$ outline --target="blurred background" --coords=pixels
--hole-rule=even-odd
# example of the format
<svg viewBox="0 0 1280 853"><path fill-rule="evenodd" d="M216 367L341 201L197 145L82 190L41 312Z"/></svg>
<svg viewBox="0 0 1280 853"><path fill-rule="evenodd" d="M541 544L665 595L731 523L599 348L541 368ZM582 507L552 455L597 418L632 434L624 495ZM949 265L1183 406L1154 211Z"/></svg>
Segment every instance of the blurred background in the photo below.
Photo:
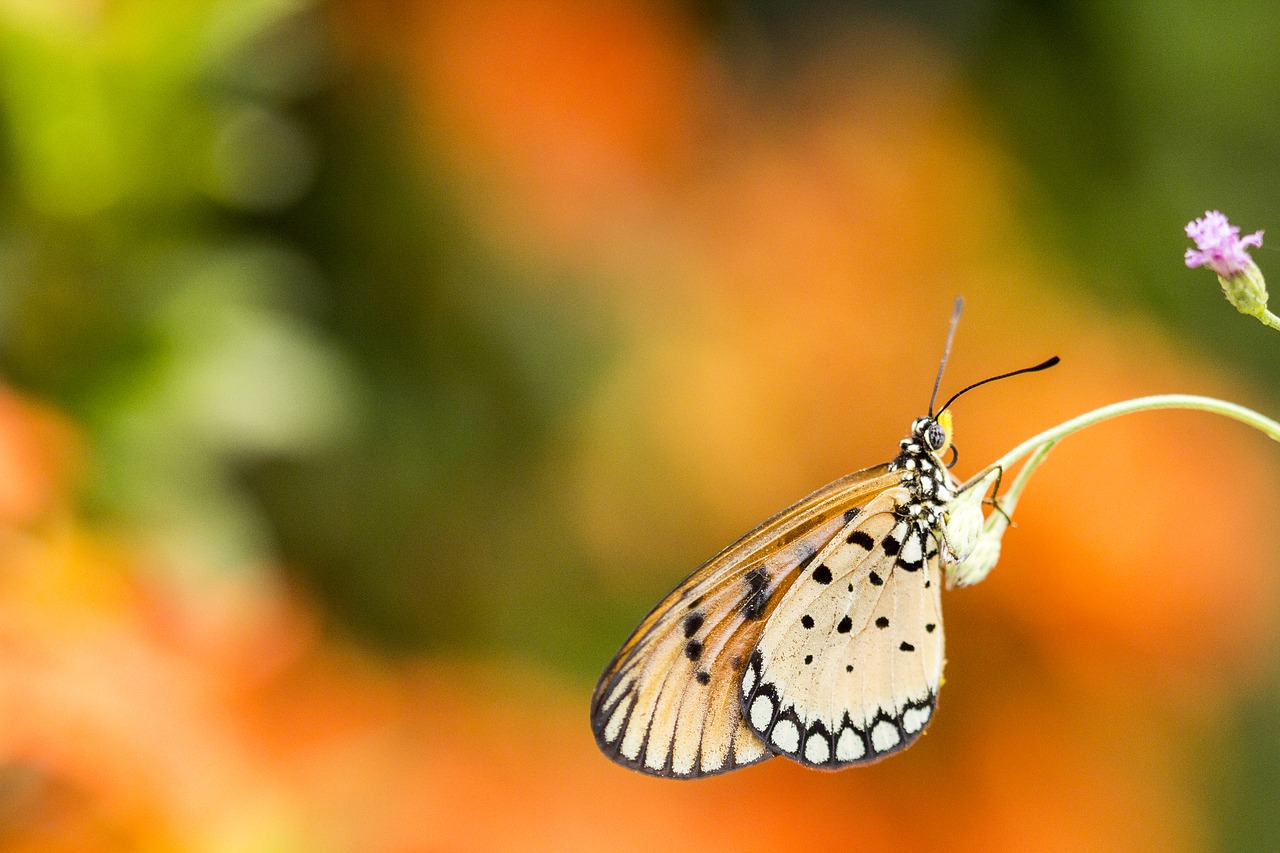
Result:
<svg viewBox="0 0 1280 853"><path fill-rule="evenodd" d="M946 595L949 669L936 723L912 750L868 769L820 775L781 760L694 784L639 777L598 755L586 719L593 681L642 615L686 573L764 517L839 475L886 460L927 401L954 294L969 300L943 390L1060 354L1062 367L973 393L955 409L962 478L1033 433L1096 405L1151 392L1206 393L1280 413L1280 338L1226 306L1210 273L1183 268L1184 223L1218 207L1246 230L1280 229L1280 21L1263 2L664 2L645 0L190 0L3 0L0 4L0 848L23 851L823 850L1263 850L1280 848L1280 449L1237 424L1197 414L1149 413L1100 426L1060 446L1027 491L1001 565L982 586ZM1275 277L1280 259L1266 247L1255 258Z"/></svg>

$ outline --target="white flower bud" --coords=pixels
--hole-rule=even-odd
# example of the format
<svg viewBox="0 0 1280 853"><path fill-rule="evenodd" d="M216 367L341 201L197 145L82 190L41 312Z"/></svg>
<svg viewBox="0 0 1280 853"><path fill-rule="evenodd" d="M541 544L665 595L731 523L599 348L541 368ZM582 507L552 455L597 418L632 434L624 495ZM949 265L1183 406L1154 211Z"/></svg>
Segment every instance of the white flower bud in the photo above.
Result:
<svg viewBox="0 0 1280 853"><path fill-rule="evenodd" d="M948 588L973 585L983 579L999 559L1001 538L1007 523L1002 515L995 514L988 520L983 513L983 500L999 472L993 471L982 480L967 487L946 509L940 560L946 573Z"/></svg>
<svg viewBox="0 0 1280 853"><path fill-rule="evenodd" d="M960 562L946 565L946 582L949 589L971 586L983 580L1000 559L1002 535L1007 526L1002 517L997 516L993 525L988 529L983 529L970 551Z"/></svg>

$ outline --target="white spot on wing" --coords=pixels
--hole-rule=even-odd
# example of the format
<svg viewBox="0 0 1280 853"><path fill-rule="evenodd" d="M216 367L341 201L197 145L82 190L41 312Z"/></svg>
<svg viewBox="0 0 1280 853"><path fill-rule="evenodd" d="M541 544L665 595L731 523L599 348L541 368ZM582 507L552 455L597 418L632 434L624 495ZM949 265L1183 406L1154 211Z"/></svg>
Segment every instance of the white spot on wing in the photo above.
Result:
<svg viewBox="0 0 1280 853"><path fill-rule="evenodd" d="M860 759L865 753L865 745L861 736L854 729L846 727L841 732L836 744L836 756L838 760L845 762Z"/></svg>
<svg viewBox="0 0 1280 853"><path fill-rule="evenodd" d="M752 763L765 755L767 751L765 745L762 741L746 730L744 725L735 737L734 748L735 759L739 764Z"/></svg>
<svg viewBox="0 0 1280 853"><path fill-rule="evenodd" d="M607 707L620 699L630 685L634 683L634 679L621 679L601 705L601 707Z"/></svg>
<svg viewBox="0 0 1280 853"><path fill-rule="evenodd" d="M908 733L914 733L922 729L930 717L931 711L929 706L909 708L903 715L902 721L903 729Z"/></svg>
<svg viewBox="0 0 1280 853"><path fill-rule="evenodd" d="M752 725L758 730L763 732L768 726L773 714L773 706L771 701L768 696L762 695L758 695L752 704L750 712Z"/></svg>
<svg viewBox="0 0 1280 853"><path fill-rule="evenodd" d="M680 775L687 775L693 771L696 757L696 751L692 750L678 750L673 750L671 771L675 774Z"/></svg>
<svg viewBox="0 0 1280 853"><path fill-rule="evenodd" d="M664 767L667 758L667 754L657 749L652 748L652 743L645 753L644 766L654 770L660 770Z"/></svg>
<svg viewBox="0 0 1280 853"><path fill-rule="evenodd" d="M772 739L775 745L785 752L793 753L797 750L799 743L799 730L795 723L789 719L783 719L776 724L772 732Z"/></svg>
<svg viewBox="0 0 1280 853"><path fill-rule="evenodd" d="M744 674L742 684L742 692L744 696L749 695L756 682L756 675L754 667L749 666Z"/></svg>
<svg viewBox="0 0 1280 853"><path fill-rule="evenodd" d="M804 756L810 763L819 764L827 762L830 757L830 746L826 736L816 732L810 735L805 745Z"/></svg>
<svg viewBox="0 0 1280 853"><path fill-rule="evenodd" d="M632 761L638 760L644 743L644 725L633 725L627 727L623 734L619 752Z"/></svg>
<svg viewBox="0 0 1280 853"><path fill-rule="evenodd" d="M884 752L898 744L900 740L900 736L896 727L890 721L882 720L874 726L871 732L871 740L873 748L878 752Z"/></svg>
<svg viewBox="0 0 1280 853"><path fill-rule="evenodd" d="M630 703L621 700L611 715L604 731L605 741L612 744L617 738L621 730L622 723L626 717Z"/></svg>
<svg viewBox="0 0 1280 853"><path fill-rule="evenodd" d="M920 536L912 536L907 541L902 548L900 554L900 559L908 563L919 563L923 555Z"/></svg>

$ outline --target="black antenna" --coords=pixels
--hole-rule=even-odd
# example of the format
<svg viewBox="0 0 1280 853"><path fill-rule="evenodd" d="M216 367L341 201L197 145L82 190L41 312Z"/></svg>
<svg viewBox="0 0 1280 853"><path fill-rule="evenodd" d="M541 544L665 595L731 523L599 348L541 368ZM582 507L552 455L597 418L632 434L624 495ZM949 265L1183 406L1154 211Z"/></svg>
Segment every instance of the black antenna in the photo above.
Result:
<svg viewBox="0 0 1280 853"><path fill-rule="evenodd" d="M1059 356L1054 356L1044 362L1035 366L1021 369L989 378L969 385L954 395L941 409L939 413L946 410L961 396L969 391L986 384L1018 375L1042 371L1052 367L1060 362Z"/></svg>
<svg viewBox="0 0 1280 853"><path fill-rule="evenodd" d="M939 389L942 376L947 362L958 323L964 304L962 296L957 296L954 303L953 313L951 318L943 354L929 406L929 416L933 418L933 407Z"/></svg>

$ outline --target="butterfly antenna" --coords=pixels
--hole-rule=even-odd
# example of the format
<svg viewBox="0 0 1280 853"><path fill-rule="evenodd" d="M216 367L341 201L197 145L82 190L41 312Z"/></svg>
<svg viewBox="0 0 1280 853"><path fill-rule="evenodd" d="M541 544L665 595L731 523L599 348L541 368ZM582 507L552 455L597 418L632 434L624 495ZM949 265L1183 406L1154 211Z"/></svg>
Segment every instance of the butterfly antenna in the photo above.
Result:
<svg viewBox="0 0 1280 853"><path fill-rule="evenodd" d="M1059 356L1054 356L1049 359L1035 366L1021 369L999 375L971 384L957 393L941 408L940 412L945 411L962 395L980 386L1011 377L1024 374L1042 371L1057 365L1060 361Z"/></svg>
<svg viewBox="0 0 1280 853"><path fill-rule="evenodd" d="M933 408L946 364L948 360L952 344L964 303L962 296L957 296L954 303L953 312L950 322L940 366L935 380L935 384L929 406L929 416L933 417Z"/></svg>

